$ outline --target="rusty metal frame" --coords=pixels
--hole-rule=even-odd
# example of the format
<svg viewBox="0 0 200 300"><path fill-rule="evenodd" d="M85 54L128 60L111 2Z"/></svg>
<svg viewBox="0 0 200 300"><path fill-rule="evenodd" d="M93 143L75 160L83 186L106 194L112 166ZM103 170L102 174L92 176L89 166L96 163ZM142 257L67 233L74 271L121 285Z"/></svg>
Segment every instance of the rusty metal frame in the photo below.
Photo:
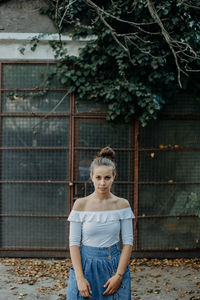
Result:
<svg viewBox="0 0 200 300"><path fill-rule="evenodd" d="M75 101L74 94L71 95L70 108L70 149L69 166L70 170L69 171L69 191L68 214L71 210L73 205L73 200L74 182L74 130L75 122L74 118L75 110Z"/></svg>
<svg viewBox="0 0 200 300"><path fill-rule="evenodd" d="M16 91L20 92L21 91L36 92L44 89L42 88L18 88L20 89L12 88L2 88L2 65L10 64L11 65L17 64L22 65L33 65L56 64L55 61L41 61L35 62L26 61L28 62L12 61L5 61L0 63L0 123L1 125L0 130L1 133L2 129L2 123L3 117L27 117L31 118L38 117L55 118L53 117L60 118L58 117L70 118L71 114L70 112L66 113L51 113L47 115L47 113L37 113L33 112L29 113L25 112L18 113L12 112L2 112L2 93L8 91ZM64 147L60 146L52 147L47 146L39 147L2 147L1 140L0 141L0 151L16 151L16 150L21 151L32 150L30 151L43 150L69 150L70 153L70 142L68 147ZM39 180L0 180L0 184L6 183L9 184L60 184L64 185L69 184L69 180L65 181L57 181L49 180L45 181ZM58 251L67 251L67 247L59 248L54 247L48 248L39 247L35 248L13 247L8 247L2 248L1 246L0 251L20 251L24 252L31 251L40 251L44 252L45 251L49 252ZM18 217L41 218L46 218L67 219L68 213L67 211L65 215L49 215L43 214L39 215L35 214L4 214L0 213L0 217ZM49 88L48 91L54 91L59 92L68 90L65 88Z"/></svg>
<svg viewBox="0 0 200 300"><path fill-rule="evenodd" d="M2 112L2 94L1 90L2 86L2 64L0 61L0 115ZM2 146L2 119L0 116L0 149ZM2 152L0 152L0 166L2 166ZM0 247L2 244L2 233L0 236ZM2 186L0 183L0 192L2 195L1 190L2 192ZM0 206L0 215L2 211L2 209L1 204ZM1 174L0 176L0 181L1 179ZM1 202L1 198L0 200Z"/></svg>
<svg viewBox="0 0 200 300"><path fill-rule="evenodd" d="M139 171L139 165L138 167L139 159L139 150L138 152L139 146L138 138L139 134L139 122L137 119L135 122L134 143L135 148L134 155L134 213L135 217L134 222L134 250L137 250L138 248L138 189Z"/></svg>
<svg viewBox="0 0 200 300"><path fill-rule="evenodd" d="M28 180L0 180L0 184L4 183L13 184L61 184L68 185L68 209L64 215L47 215L43 214L39 215L33 214L1 214L0 210L0 217L18 217L49 218L67 218L73 204L73 196L74 184L79 183L83 183L85 188L85 196L87 193L87 189L88 181L84 181L76 180L74 172L75 170L75 151L83 150L90 151L94 150L98 151L99 147L93 147L89 148L85 147L80 147L75 142L75 138L76 134L75 129L75 120L83 119L100 120L105 120L106 113L102 112L80 112L76 111L74 94L71 94L69 98L70 102L70 108L69 113L53 113L46 115L46 113L6 113L2 112L2 92L11 91L29 91L36 92L44 89L42 88L30 88L12 89L2 88L2 65L10 64L33 65L56 64L55 61L49 60L51 61L36 61L32 62L28 61L4 61L0 62L0 134L2 130L2 123L3 117L42 117L46 116L47 118L58 117L68 118L69 122L69 147L2 147L2 142L0 138L0 151L4 151L45 150L69 150L68 180L64 181L60 181L50 180L46 181ZM134 142L133 147L125 148L114 148L118 151L130 151L131 155L130 164L134 164L134 174L131 176L129 181L114 181L117 184L131 185L134 191L133 207L135 216L134 223L134 252L138 252L173 251L177 252L184 251L193 251L200 248L181 248L177 250L176 248L144 248L138 247L138 222L142 219L149 219L180 218L195 217L192 215L169 216L165 215L161 216L138 216L138 205L139 199L138 190L140 185L161 185L200 184L200 182L147 182L139 181L139 153L151 151L170 152L174 151L178 152L185 151L200 151L200 147L196 148L192 147L181 147L177 149L173 149L169 148L165 149L155 148L140 148L138 138L140 129L139 126L139 122L136 118L130 133ZM57 252L68 251L69 247L63 248L41 248L8 247L4 248L0 248L0 251L19 251L23 253L28 251L39 252ZM165 120L200 120L200 116L188 115L160 115L158 119ZM65 91L68 89L60 88L48 88L49 91ZM2 159L0 154L0 164Z"/></svg>

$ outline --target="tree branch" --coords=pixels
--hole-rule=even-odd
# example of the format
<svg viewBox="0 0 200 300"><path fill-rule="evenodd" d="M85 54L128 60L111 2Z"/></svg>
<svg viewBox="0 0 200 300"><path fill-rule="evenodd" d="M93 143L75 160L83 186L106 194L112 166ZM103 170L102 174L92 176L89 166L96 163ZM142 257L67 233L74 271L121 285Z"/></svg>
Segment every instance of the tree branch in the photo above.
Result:
<svg viewBox="0 0 200 300"><path fill-rule="evenodd" d="M187 73L182 70L180 66L177 54L174 48L173 43L174 43L179 46L179 42L172 39L169 34L166 30L161 20L158 15L152 2L150 1L152 0L147 0L147 3L150 14L153 19L158 24L165 39L170 48L175 60L175 63L177 67L178 75L178 79L179 85L182 89L181 78L181 72L187 76L188 76Z"/></svg>

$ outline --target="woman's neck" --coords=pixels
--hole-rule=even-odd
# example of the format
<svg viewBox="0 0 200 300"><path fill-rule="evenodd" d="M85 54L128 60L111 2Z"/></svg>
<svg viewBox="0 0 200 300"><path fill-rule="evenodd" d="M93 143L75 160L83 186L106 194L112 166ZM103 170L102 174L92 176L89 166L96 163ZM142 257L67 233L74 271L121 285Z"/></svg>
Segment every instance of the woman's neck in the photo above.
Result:
<svg viewBox="0 0 200 300"><path fill-rule="evenodd" d="M92 197L96 199L98 201L108 200L109 199L113 197L112 193L108 192L110 193L102 194L95 191L94 192L92 195Z"/></svg>

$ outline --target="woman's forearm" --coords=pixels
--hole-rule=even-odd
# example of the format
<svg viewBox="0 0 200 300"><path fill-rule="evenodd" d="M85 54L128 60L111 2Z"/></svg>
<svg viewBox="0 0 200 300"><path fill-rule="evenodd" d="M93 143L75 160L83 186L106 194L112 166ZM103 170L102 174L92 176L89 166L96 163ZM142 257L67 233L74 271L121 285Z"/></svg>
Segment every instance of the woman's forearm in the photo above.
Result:
<svg viewBox="0 0 200 300"><path fill-rule="evenodd" d="M80 248L81 247L73 245L75 246L70 246L70 252L71 258L75 273L77 281L78 280L84 278L84 274L83 272L81 258L80 252Z"/></svg>
<svg viewBox="0 0 200 300"><path fill-rule="evenodd" d="M117 274L121 274L122 275L124 274L129 263L132 251L132 247L133 248L131 245L125 244L127 245L124 245L122 250L118 266L117 270Z"/></svg>

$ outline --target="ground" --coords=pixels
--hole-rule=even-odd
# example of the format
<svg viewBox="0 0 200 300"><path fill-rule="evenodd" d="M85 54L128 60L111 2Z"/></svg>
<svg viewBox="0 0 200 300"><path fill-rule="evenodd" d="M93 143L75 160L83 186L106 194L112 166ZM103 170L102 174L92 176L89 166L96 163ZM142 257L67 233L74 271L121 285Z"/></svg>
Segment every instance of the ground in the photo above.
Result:
<svg viewBox="0 0 200 300"><path fill-rule="evenodd" d="M132 259L130 265L132 284L132 300L177 300L181 299L186 300L195 300L200 299L200 259L165 259L161 260L155 259ZM62 259L58 260L54 259L49 260L41 259L9 259L0 259L0 300L15 300L19 299L30 300L64 300L66 295L66 290L67 280L71 263L70 259Z"/></svg>

